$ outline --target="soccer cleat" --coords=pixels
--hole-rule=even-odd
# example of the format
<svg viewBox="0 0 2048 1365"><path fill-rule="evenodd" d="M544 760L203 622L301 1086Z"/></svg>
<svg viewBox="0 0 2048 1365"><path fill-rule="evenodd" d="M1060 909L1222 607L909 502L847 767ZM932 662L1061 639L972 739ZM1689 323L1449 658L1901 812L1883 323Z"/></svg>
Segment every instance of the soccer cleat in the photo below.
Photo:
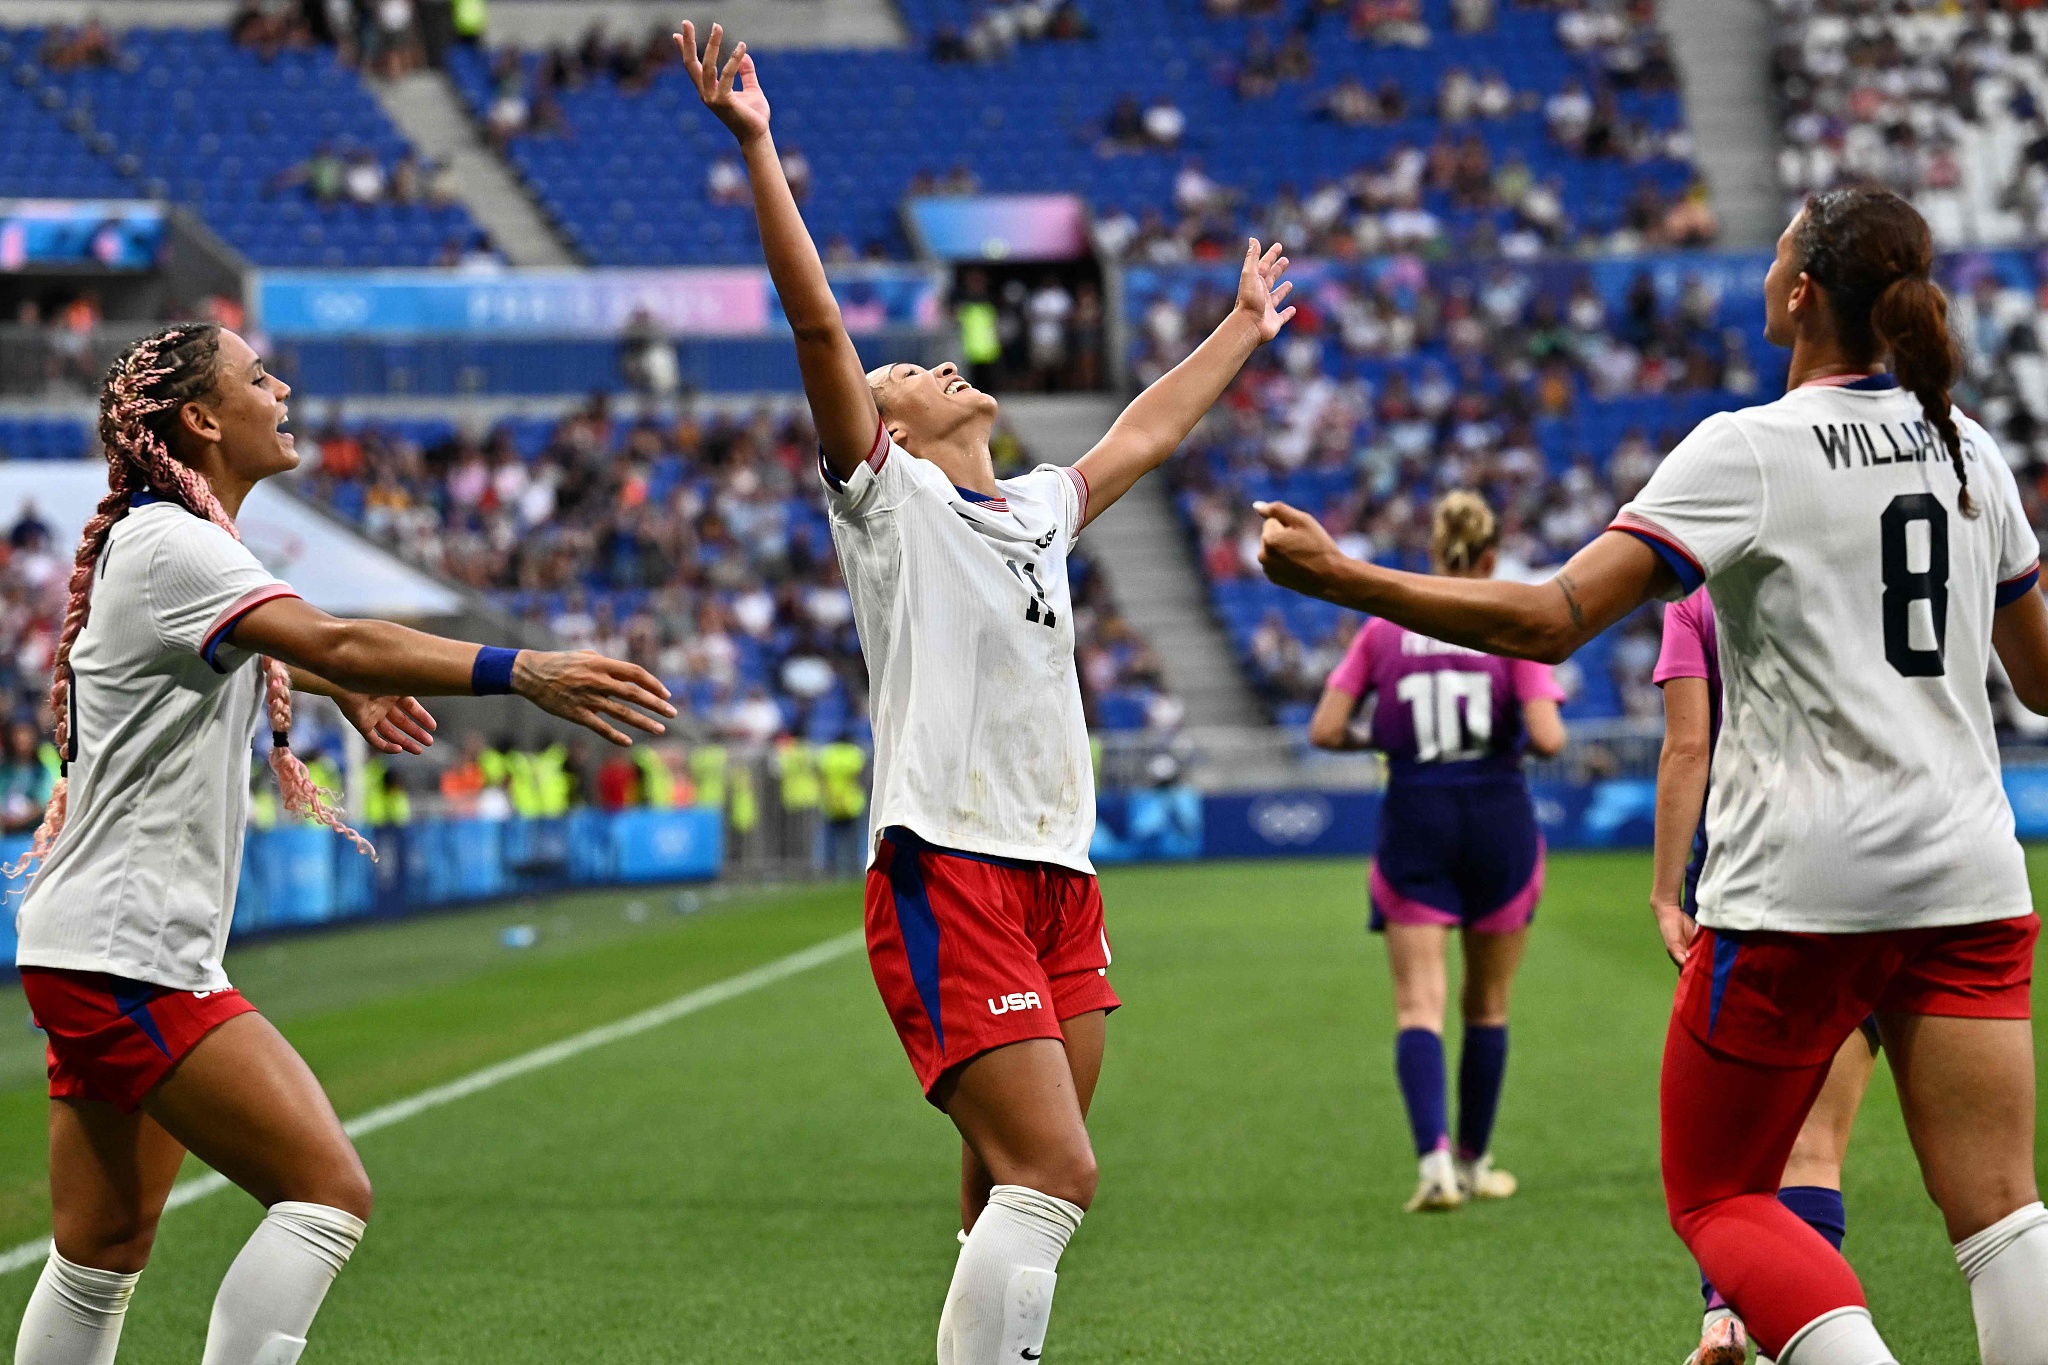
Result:
<svg viewBox="0 0 2048 1365"><path fill-rule="evenodd" d="M1515 1194L1518 1188L1518 1180L1514 1175L1493 1168L1490 1155L1482 1155L1474 1160L1458 1160L1456 1171L1460 1192L1465 1199L1506 1199Z"/></svg>
<svg viewBox="0 0 2048 1365"><path fill-rule="evenodd" d="M1699 1345L1687 1359L1686 1365L1743 1365L1748 1356L1749 1344L1742 1320L1723 1308L1707 1315Z"/></svg>
<svg viewBox="0 0 2048 1365"><path fill-rule="evenodd" d="M1448 1150L1439 1149L1422 1157L1419 1164L1419 1182L1415 1193L1403 1208L1407 1213L1453 1211L1461 1207L1464 1201L1453 1160Z"/></svg>

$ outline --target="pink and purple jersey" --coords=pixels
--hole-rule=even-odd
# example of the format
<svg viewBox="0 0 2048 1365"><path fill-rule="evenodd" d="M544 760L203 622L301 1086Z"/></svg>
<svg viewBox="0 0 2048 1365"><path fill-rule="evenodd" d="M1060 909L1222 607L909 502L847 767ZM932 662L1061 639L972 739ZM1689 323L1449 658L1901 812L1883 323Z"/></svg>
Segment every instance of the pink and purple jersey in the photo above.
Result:
<svg viewBox="0 0 2048 1365"><path fill-rule="evenodd" d="M1722 686L1719 667L1716 621L1712 600L1704 586L1665 610L1661 649L1651 680L1660 687L1674 679L1697 678L1708 682L1710 708L1710 754L1718 740L1722 711ZM1697 888L1707 849L1704 806L1686 871L1683 907L1689 914L1696 913Z"/></svg>
<svg viewBox="0 0 2048 1365"><path fill-rule="evenodd" d="M1520 760L1526 738L1521 706L1531 700L1564 701L1564 695L1548 665L1490 655L1416 634L1382 619L1371 619L1359 630L1345 656L1329 678L1328 686L1358 698L1376 696L1371 727L1371 745L1386 755L1394 782L1456 783L1520 775Z"/></svg>

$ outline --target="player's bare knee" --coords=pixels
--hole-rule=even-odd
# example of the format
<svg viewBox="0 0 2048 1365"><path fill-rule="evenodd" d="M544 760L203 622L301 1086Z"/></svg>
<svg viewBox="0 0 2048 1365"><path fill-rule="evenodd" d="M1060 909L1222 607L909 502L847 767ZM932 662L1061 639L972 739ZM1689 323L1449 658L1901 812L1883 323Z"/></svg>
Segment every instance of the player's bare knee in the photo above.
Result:
<svg viewBox="0 0 2048 1365"><path fill-rule="evenodd" d="M1037 1165L1028 1178L1018 1182L1043 1193L1075 1205L1085 1210L1091 1206L1098 1186L1099 1168L1091 1148L1084 1145L1079 1150L1060 1153Z"/></svg>
<svg viewBox="0 0 2048 1365"><path fill-rule="evenodd" d="M75 1264L120 1274L138 1273L146 1267L151 1255L158 1226L158 1219L137 1214L94 1220L58 1220L53 1240L59 1253Z"/></svg>
<svg viewBox="0 0 2048 1365"><path fill-rule="evenodd" d="M1421 1029L1441 1034L1444 1026L1445 1007L1441 996L1434 999L1406 999L1396 997L1396 1023L1399 1030Z"/></svg>
<svg viewBox="0 0 2048 1365"><path fill-rule="evenodd" d="M366 1222L371 1218L374 1201L374 1189L360 1161L351 1150L345 1160L337 1159L326 1169L306 1180L293 1182L281 1199L316 1204L348 1213Z"/></svg>

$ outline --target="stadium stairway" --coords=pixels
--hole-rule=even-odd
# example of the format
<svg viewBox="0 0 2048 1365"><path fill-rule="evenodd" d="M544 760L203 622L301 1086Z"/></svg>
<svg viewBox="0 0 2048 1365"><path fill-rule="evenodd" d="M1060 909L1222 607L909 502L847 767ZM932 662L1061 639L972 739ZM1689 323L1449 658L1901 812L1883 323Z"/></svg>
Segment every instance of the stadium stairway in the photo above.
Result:
<svg viewBox="0 0 2048 1365"><path fill-rule="evenodd" d="M696 0L680 5L671 0L520 0L491 6L491 43L509 43L524 47L544 46L555 41L575 42L593 21L600 21L615 35L641 33L654 23L677 24L687 17L705 34L714 21L759 50L806 48L867 49L903 46L910 39L894 0Z"/></svg>
<svg viewBox="0 0 2048 1365"><path fill-rule="evenodd" d="M1183 726L1200 754L1193 776L1205 788L1284 786L1301 782L1295 745L1269 724L1209 606L1203 577L1194 561L1162 477L1142 481L1084 534L1088 551L1107 573L1121 611L1151 643L1163 665L1167 687L1187 707ZM1121 411L1121 398L1095 395L1009 395L1003 399L1003 413L1028 449L1055 464L1071 465L1099 440Z"/></svg>
<svg viewBox="0 0 2048 1365"><path fill-rule="evenodd" d="M1719 245L1730 248L1770 247L1783 227L1783 203L1777 174L1778 102L1771 85L1769 56L1775 40L1770 0L1681 0L1660 6L1660 16L1671 37L1696 147L1695 158L1711 187L1722 230Z"/></svg>
<svg viewBox="0 0 2048 1365"><path fill-rule="evenodd" d="M393 81L368 80L364 82L388 117L424 155L448 162L464 204L511 264L522 267L572 267L580 263L500 157L485 144L474 120L450 83L441 72L417 71Z"/></svg>

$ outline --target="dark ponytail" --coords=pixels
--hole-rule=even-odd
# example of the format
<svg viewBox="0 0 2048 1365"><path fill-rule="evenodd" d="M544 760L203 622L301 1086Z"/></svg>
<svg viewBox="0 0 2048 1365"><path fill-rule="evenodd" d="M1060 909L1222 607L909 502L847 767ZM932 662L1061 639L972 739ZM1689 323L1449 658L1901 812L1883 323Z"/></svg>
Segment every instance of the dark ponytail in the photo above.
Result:
<svg viewBox="0 0 2048 1365"><path fill-rule="evenodd" d="M1953 417L1949 393L1961 370L1961 354L1948 325L1948 302L1942 290L1925 276L1908 276L1895 281L1880 295L1872 311L1872 327L1878 343L1891 354L1893 369L1902 387L1918 398L1926 418L1942 439L1959 482L1959 506L1965 518L1979 515L1968 485L1960 434Z"/></svg>
<svg viewBox="0 0 2048 1365"><path fill-rule="evenodd" d="M1950 391L1963 366L1960 351L1948 326L1946 294L1930 278L1935 253L1927 223L1909 202L1886 188L1864 185L1826 192L1809 198L1796 239L1803 272L1824 289L1840 344L1853 362L1871 366L1888 355L1900 385L1918 399L1927 420L1941 440L1959 481L1958 507L1966 517L1976 518L1979 510L1970 492L1960 433L1951 410Z"/></svg>

